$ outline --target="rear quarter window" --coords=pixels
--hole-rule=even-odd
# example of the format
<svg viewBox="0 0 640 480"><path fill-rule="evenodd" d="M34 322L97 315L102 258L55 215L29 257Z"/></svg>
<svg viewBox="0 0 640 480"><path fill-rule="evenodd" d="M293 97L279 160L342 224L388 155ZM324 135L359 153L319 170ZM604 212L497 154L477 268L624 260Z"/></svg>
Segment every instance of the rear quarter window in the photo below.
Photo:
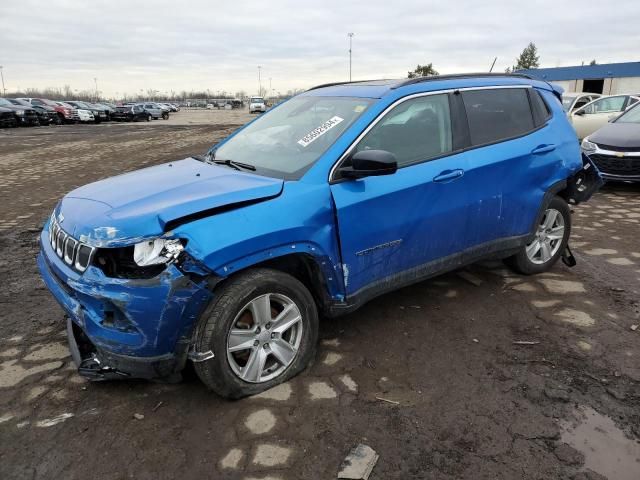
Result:
<svg viewBox="0 0 640 480"><path fill-rule="evenodd" d="M534 120L526 88L500 88L496 89L469 90L461 92L462 97L467 116L472 146L486 145L522 135L534 129Z"/></svg>
<svg viewBox="0 0 640 480"><path fill-rule="evenodd" d="M539 92L535 89L530 89L529 93L534 120L536 127L544 124L550 119L551 115L551 111Z"/></svg>

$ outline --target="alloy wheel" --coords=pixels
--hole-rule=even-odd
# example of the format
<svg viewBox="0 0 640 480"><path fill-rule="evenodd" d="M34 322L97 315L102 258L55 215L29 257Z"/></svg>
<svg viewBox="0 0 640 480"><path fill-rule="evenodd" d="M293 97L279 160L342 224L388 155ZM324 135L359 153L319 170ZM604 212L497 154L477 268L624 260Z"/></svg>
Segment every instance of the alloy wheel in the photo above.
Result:
<svg viewBox="0 0 640 480"><path fill-rule="evenodd" d="M565 231L565 223L562 214L556 209L551 208L546 210L540 224L537 229L533 241L526 246L526 255L531 262L538 265L546 263L555 256L561 246Z"/></svg>
<svg viewBox="0 0 640 480"><path fill-rule="evenodd" d="M268 293L253 299L243 307L233 320L227 338L227 358L233 372L242 380L251 383L263 383L280 375L290 366L297 356L303 334L302 314L294 301L282 294Z"/></svg>

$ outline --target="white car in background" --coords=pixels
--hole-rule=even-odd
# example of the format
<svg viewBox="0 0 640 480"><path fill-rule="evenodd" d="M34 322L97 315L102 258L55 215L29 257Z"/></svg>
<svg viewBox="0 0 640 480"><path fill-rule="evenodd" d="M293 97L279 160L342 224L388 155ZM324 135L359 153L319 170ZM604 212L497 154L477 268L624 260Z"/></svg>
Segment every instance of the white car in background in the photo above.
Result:
<svg viewBox="0 0 640 480"><path fill-rule="evenodd" d="M562 95L562 104L564 111L568 114L584 106L592 101L598 99L603 95L594 93L582 92L564 92Z"/></svg>
<svg viewBox="0 0 640 480"><path fill-rule="evenodd" d="M266 112L267 109L265 101L263 97L250 97L249 104L249 113L254 113L259 112L261 113Z"/></svg>
<svg viewBox="0 0 640 480"><path fill-rule="evenodd" d="M613 95L601 97L570 113L568 117L570 122L575 130L579 139L583 139L617 117L628 108L640 100L640 98L632 95Z"/></svg>
<svg viewBox="0 0 640 480"><path fill-rule="evenodd" d="M81 123L86 123L91 122L92 124L95 120L94 113L90 110L79 108L67 103L63 102L55 102L60 106L65 108L74 109L77 111L78 116Z"/></svg>

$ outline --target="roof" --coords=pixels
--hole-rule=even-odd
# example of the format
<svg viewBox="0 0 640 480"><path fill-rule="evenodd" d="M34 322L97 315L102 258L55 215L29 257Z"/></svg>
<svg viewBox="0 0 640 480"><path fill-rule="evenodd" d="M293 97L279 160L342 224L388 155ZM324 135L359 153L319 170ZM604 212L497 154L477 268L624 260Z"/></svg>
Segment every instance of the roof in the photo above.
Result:
<svg viewBox="0 0 640 480"><path fill-rule="evenodd" d="M542 68L517 70L516 73L522 73L541 80L550 81L560 81L565 80L588 79L615 78L634 77L640 77L640 62L628 62L624 63L617 63L593 65L574 66L550 68Z"/></svg>

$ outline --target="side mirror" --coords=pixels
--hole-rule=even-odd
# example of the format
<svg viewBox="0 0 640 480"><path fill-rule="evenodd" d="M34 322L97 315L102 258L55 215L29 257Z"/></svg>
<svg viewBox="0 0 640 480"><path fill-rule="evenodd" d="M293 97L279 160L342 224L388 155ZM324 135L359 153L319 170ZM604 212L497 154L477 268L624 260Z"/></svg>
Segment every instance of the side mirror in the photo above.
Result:
<svg viewBox="0 0 640 480"><path fill-rule="evenodd" d="M369 176L377 176L394 174L397 170L397 161L395 155L390 152L382 150L364 150L354 154L351 158L351 166L347 167L342 167L339 171L342 176L348 178L363 178Z"/></svg>

